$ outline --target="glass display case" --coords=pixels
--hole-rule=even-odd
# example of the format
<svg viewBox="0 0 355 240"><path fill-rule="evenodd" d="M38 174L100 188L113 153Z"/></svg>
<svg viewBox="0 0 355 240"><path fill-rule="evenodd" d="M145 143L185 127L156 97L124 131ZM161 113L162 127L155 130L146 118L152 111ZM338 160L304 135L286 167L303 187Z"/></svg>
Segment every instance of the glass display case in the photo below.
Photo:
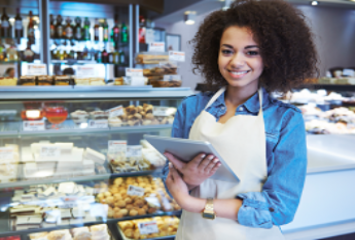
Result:
<svg viewBox="0 0 355 240"><path fill-rule="evenodd" d="M76 236L79 227L88 226L85 231L94 237L97 231L107 228L109 234L105 239L111 237L117 239L148 239L175 235L179 219L173 216L179 214L180 208L166 192L161 177L161 169L167 160L147 142L143 140L143 134L170 135L175 112L182 99L192 93L188 88L167 89L163 88L156 89L149 87L113 87L109 90L98 87L88 90L84 87L62 87L44 86L39 89L35 87L10 88L2 89L0 95L0 192L0 237L19 236L23 239L51 238L56 234L67 239L83 239ZM138 222L133 219L143 219ZM61 231L57 229L72 229Z"/></svg>

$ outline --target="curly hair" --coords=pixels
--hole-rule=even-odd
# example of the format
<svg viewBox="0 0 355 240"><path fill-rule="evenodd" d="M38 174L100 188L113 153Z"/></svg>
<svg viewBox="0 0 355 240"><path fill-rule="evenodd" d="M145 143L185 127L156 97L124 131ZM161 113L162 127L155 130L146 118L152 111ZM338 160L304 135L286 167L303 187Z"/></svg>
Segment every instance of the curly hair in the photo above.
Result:
<svg viewBox="0 0 355 240"><path fill-rule="evenodd" d="M230 26L247 27L252 31L254 39L258 44L265 67L259 79L259 83L268 91L278 91L284 93L303 83L305 79L320 75L317 65L318 61L318 57L315 46L313 42L313 35L306 23L305 17L300 10L281 0L236 0L227 11L220 10L212 13L206 17L195 36L191 41L194 47L194 53L192 59L194 65L193 72L199 71L205 79L206 83L215 90L227 84L227 82L220 73L217 62L220 48L220 42L224 31Z"/></svg>

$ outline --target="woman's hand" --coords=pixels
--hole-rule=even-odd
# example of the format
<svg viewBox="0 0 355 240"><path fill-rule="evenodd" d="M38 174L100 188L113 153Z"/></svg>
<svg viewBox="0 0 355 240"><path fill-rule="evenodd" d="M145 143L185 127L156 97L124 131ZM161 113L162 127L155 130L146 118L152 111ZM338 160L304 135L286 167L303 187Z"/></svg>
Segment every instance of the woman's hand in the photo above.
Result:
<svg viewBox="0 0 355 240"><path fill-rule="evenodd" d="M188 202L189 196L190 198L189 191L187 185L182 178L179 173L175 168L172 163L169 163L169 171L168 175L166 179L166 184L171 194L180 207L184 208Z"/></svg>
<svg viewBox="0 0 355 240"><path fill-rule="evenodd" d="M195 187L200 185L204 181L215 173L221 164L217 158L213 155L199 154L194 159L187 163L180 160L168 152L163 153L174 166L178 172L182 173L182 179L187 183L190 190Z"/></svg>

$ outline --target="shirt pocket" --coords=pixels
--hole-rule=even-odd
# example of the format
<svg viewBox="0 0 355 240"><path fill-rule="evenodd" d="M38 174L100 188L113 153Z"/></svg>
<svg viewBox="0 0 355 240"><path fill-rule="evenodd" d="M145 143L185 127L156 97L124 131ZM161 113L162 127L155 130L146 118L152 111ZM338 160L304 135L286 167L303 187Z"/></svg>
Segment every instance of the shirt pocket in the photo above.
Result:
<svg viewBox="0 0 355 240"><path fill-rule="evenodd" d="M270 154L274 148L277 142L278 142L279 136L279 132L274 130L270 130L272 131L265 131L266 142L267 154Z"/></svg>

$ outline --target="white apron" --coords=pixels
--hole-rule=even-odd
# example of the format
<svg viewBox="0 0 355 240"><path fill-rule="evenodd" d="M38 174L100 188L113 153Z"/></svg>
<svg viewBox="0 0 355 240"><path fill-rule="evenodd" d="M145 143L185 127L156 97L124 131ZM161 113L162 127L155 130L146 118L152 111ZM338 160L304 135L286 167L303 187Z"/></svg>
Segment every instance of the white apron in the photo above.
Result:
<svg viewBox="0 0 355 240"><path fill-rule="evenodd" d="M196 119L192 127L189 135L189 139L198 140L204 140L210 142L239 178L240 182L230 182L213 179L213 176L205 181L191 192L192 196L203 198L232 199L241 193L252 192L261 192L263 184L267 177L266 144L262 105L262 89L259 90L260 108L258 116L244 115L233 116L224 124L217 122L215 117L205 110L225 91L224 87L215 94L209 102L206 107ZM239 224L237 221L218 217L214 220L203 219L200 213L192 213L184 210L181 217L181 221L177 232L176 239L181 240L227 240L231 239L242 240L280 240L284 238L279 228L276 225L269 229L247 227Z"/></svg>

